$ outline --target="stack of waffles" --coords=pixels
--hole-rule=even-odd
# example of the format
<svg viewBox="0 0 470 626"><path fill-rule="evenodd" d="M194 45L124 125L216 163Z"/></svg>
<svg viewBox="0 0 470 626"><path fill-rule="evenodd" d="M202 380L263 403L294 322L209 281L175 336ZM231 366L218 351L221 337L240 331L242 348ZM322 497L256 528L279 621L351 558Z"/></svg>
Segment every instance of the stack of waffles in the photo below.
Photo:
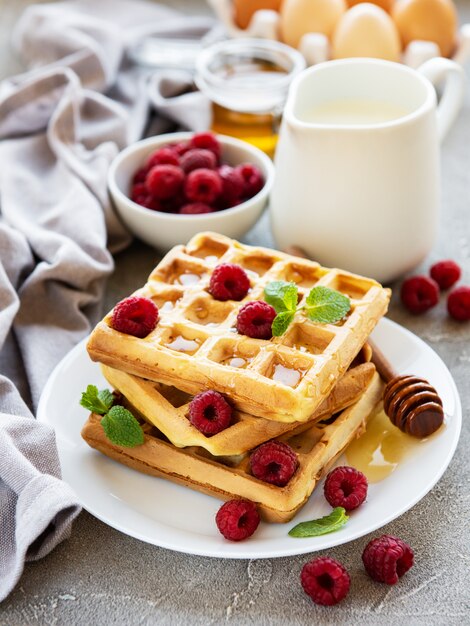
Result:
<svg viewBox="0 0 470 626"><path fill-rule="evenodd" d="M81 433L88 444L108 456L136 470L167 479L225 500L240 497L255 501L265 521L288 522L308 499L316 485L353 438L362 432L382 393L382 384L373 364L367 339L378 321L386 312L390 293L375 281L335 269L327 269L314 262L264 248L247 246L214 233L200 233L185 246L178 246L168 253L151 274L146 285L133 294L152 299L159 309L160 319L155 329L143 339L116 331L111 326L111 312L95 328L87 345L91 359L101 362L103 372L110 385L123 396L125 404L142 423L145 435L145 444L132 448L117 447L106 438L98 415L92 414ZM267 340L254 339L237 333L236 320L240 307L248 301L264 300L264 288L270 282L280 280L297 283L300 303L313 286L327 286L350 297L351 307L346 317L336 324L319 324L310 321L299 311L284 335ZM250 472L250 454L258 446L271 439L289 443L298 456L299 466L287 486L279 487L256 479ZM188 420L188 407L193 395L208 389L223 393L234 409L233 421L228 428L209 438L200 432ZM234 263L244 268L250 279L251 289L241 302L215 300L207 291L213 268L222 263Z"/></svg>

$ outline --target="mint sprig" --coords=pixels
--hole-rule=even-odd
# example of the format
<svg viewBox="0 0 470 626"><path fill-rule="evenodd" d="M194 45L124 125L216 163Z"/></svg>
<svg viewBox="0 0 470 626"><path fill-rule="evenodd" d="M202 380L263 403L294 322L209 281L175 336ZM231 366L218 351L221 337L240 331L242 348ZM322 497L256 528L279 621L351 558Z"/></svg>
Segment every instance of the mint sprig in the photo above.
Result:
<svg viewBox="0 0 470 626"><path fill-rule="evenodd" d="M341 320L350 310L350 301L348 297L337 291L324 286L318 286L311 289L306 299L306 303L304 309L308 318L312 321L319 323L327 323L334 324Z"/></svg>
<svg viewBox="0 0 470 626"><path fill-rule="evenodd" d="M124 447L134 447L144 443L144 434L142 428L136 418L125 407L118 405L112 406L115 398L111 391L106 389L99 391L95 385L88 385L85 393L83 391L80 402L81 406L92 412L103 416L100 423L103 427L106 436L113 444Z"/></svg>
<svg viewBox="0 0 470 626"><path fill-rule="evenodd" d="M135 447L144 443L144 434L142 428L139 423L129 410L119 405L112 407L108 413L102 418L101 423L105 432L106 437L114 444L125 447Z"/></svg>
<svg viewBox="0 0 470 626"><path fill-rule="evenodd" d="M289 532L289 536L297 538L302 538L319 536L337 531L348 522L349 517L343 507L336 507L329 515L309 521L300 523L293 527Z"/></svg>
<svg viewBox="0 0 470 626"><path fill-rule="evenodd" d="M282 336L294 319L296 312L303 311L308 319L317 323L328 324L334 324L341 320L349 311L351 306L350 299L345 295L333 289L323 286L312 287L303 306L298 307L298 288L295 283L283 281L272 281L266 285L264 291L265 301L273 307L277 314L272 325L272 333L274 337Z"/></svg>
<svg viewBox="0 0 470 626"><path fill-rule="evenodd" d="M113 394L107 389L99 391L95 385L88 385L86 391L82 393L80 402L81 406L94 413L102 415L106 414L113 404L114 400Z"/></svg>
<svg viewBox="0 0 470 626"><path fill-rule="evenodd" d="M298 289L296 283L280 281L272 281L266 285L264 292L266 302L272 306L278 314L284 312L291 311L295 312L298 300Z"/></svg>

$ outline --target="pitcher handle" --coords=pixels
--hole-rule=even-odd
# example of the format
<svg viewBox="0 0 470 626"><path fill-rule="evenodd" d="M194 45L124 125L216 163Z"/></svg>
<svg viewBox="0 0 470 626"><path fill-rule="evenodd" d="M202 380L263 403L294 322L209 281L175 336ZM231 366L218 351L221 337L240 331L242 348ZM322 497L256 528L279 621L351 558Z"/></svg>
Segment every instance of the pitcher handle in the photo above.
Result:
<svg viewBox="0 0 470 626"><path fill-rule="evenodd" d="M465 75L461 66L454 62L448 59L438 57L429 60L419 67L418 71L424 75L434 86L438 86L444 81L444 89L437 108L437 123L439 140L442 142L453 124L458 114L463 103L465 84Z"/></svg>

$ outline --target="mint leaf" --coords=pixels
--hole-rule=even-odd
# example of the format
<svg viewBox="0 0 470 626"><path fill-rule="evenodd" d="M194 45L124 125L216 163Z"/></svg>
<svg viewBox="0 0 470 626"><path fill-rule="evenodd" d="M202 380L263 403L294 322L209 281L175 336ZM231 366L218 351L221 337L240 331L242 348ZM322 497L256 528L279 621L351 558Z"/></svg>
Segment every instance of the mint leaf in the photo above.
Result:
<svg viewBox="0 0 470 626"><path fill-rule="evenodd" d="M131 412L119 405L112 407L106 415L102 418L101 423L104 429L106 437L114 444L125 447L134 447L144 443L144 434L141 426Z"/></svg>
<svg viewBox="0 0 470 626"><path fill-rule="evenodd" d="M279 313L273 321L272 326L272 333L274 337L282 336L286 331L293 319L296 311L285 311L280 313Z"/></svg>
<svg viewBox="0 0 470 626"><path fill-rule="evenodd" d="M305 522L299 523L288 532L289 536L299 538L320 536L326 534L337 531L348 521L349 517L343 507L336 507L330 514L321 518Z"/></svg>
<svg viewBox="0 0 470 626"><path fill-rule="evenodd" d="M82 393L80 402L81 406L94 413L102 415L106 414L113 404L114 398L113 394L108 390L106 389L99 391L95 385L88 385L86 392Z"/></svg>
<svg viewBox="0 0 470 626"><path fill-rule="evenodd" d="M333 324L339 321L349 312L351 305L348 297L335 290L322 286L318 286L312 288L308 294L304 308L306 315L309 320L320 323L328 323Z"/></svg>
<svg viewBox="0 0 470 626"><path fill-rule="evenodd" d="M264 290L265 301L275 309L277 313L288 311L295 311L298 300L298 289L296 283L286 281L273 281L267 284Z"/></svg>

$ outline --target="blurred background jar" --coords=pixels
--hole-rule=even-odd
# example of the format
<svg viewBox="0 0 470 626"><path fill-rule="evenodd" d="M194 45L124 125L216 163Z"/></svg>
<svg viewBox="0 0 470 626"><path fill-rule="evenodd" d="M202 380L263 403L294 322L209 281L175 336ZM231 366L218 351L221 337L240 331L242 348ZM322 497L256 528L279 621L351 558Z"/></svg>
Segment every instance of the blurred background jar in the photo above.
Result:
<svg viewBox="0 0 470 626"><path fill-rule="evenodd" d="M289 86L292 80L305 66L305 60L299 52L288 46L278 42L259 39L237 39L219 42L204 49L197 58L195 82L198 88L209 97L212 103L212 122L211 129L215 132L240 138L254 145L272 157L276 145L279 125Z"/></svg>

